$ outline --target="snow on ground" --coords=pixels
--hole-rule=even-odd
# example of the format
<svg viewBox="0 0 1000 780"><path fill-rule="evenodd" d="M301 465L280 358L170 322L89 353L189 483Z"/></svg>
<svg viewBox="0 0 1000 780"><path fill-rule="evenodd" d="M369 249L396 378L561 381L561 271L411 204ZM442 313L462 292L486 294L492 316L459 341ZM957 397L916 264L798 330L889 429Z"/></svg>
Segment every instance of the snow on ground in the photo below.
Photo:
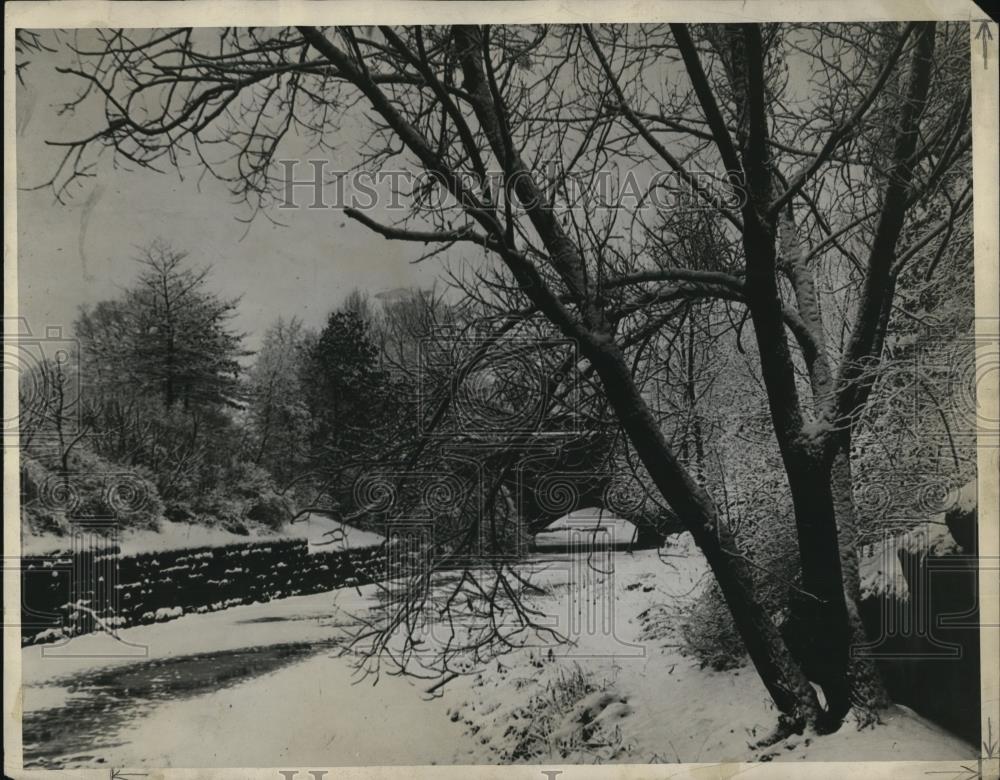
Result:
<svg viewBox="0 0 1000 780"><path fill-rule="evenodd" d="M501 669L473 678L461 678L449 686L451 695L460 702L452 711L477 734L490 737L486 743L468 749L466 760L475 763L510 759L529 749L542 750L530 759L536 762L721 762L759 760L946 760L975 758L976 749L900 706L885 714L883 726L862 731L847 723L836 735L793 737L767 749L754 751L748 746L771 733L778 719L761 680L750 666L727 672L700 669L696 661L680 654L675 637L643 641L641 613L680 603L696 591L705 574L704 559L685 541L679 548L650 551L616 555L613 575L604 575L613 594L612 631L581 631L575 635L576 647L557 648L553 654L524 652L503 658ZM547 728L554 724L546 740L530 738L539 721ZM579 693L576 701L567 701L566 691ZM559 710L549 716L545 708Z"/></svg>
<svg viewBox="0 0 1000 780"><path fill-rule="evenodd" d="M158 530L143 529L123 532L120 539L121 553L127 555L147 552L199 547L213 547L267 540L303 538L308 539L310 551L338 549L376 545L383 541L383 535L345 525L326 515L311 513L294 523L286 525L275 531L259 531L249 536L236 534L219 527L211 527L201 524L162 520ZM41 555L67 549L71 541L66 537L47 535L41 536L25 533L22 537L22 555Z"/></svg>
<svg viewBox="0 0 1000 780"><path fill-rule="evenodd" d="M338 657L334 646L353 616L368 605L373 585L232 608L221 612L186 616L169 624L139 626L122 630L119 643L98 633L75 638L63 646L36 646L23 650L25 764L53 767L104 765L139 767L269 766L282 763L322 765L390 764L450 762L450 746L462 742L462 726L449 721L442 699L426 701L423 684L400 677L383 677L376 688L356 677L347 659ZM262 675L243 672L271 648L292 659L291 663L276 662ZM146 679L156 679L175 691L145 692ZM102 700L107 689L123 680L114 697ZM197 686L196 676L206 675L209 685ZM61 725L75 734L57 734Z"/></svg>
<svg viewBox="0 0 1000 780"><path fill-rule="evenodd" d="M51 653L107 652L109 637L94 635L72 639L66 647L34 646L23 649L26 754L38 765L86 766L99 762L115 766L178 767L306 765L319 766L452 763L717 762L759 760L961 760L974 758L977 750L900 707L888 712L881 727L859 731L849 723L834 735L794 737L757 752L748 746L773 730L777 716L752 668L713 673L682 655L668 631L646 639L652 615L662 623L706 580L703 559L685 542L656 551L608 552L593 556L538 555L523 567L550 594L539 599L556 628L570 635L573 644L525 648L501 656L474 673L450 680L432 697L426 693L432 682L383 675L376 686L355 680L347 658L337 657L334 646L358 613L374 603L374 585L251 605L121 631L122 640L146 647L147 658L55 658ZM78 737L59 739L60 724Z"/></svg>
<svg viewBox="0 0 1000 780"><path fill-rule="evenodd" d="M308 538L310 551L355 548L378 545L384 542L384 535L357 528L341 523L329 516L312 513L294 523L283 527L279 532L287 538Z"/></svg>
<svg viewBox="0 0 1000 780"><path fill-rule="evenodd" d="M587 509L571 512L534 536L535 549L565 548L570 545L591 544L597 546L605 544L614 546L627 545L635 539L637 529L633 524L623 519L611 516L598 509Z"/></svg>
<svg viewBox="0 0 1000 780"><path fill-rule="evenodd" d="M461 727L447 720L444 701L422 696L422 689L406 678L390 677L380 680L377 693L365 682L355 686L351 671L343 661L323 653L256 679L253 684L236 685L193 699L170 702L130 724L119 736L127 743L116 750L112 765L165 767L264 766L283 764L314 766L428 764L451 761L451 747L463 739Z"/></svg>

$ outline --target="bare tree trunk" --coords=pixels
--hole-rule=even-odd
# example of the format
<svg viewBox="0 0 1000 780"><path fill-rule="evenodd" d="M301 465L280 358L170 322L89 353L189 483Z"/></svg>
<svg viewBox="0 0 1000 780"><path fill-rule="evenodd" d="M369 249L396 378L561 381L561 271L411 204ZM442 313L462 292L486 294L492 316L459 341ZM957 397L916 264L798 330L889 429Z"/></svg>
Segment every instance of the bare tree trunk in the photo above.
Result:
<svg viewBox="0 0 1000 780"><path fill-rule="evenodd" d="M853 651L867 642L867 636L860 615L861 596L857 533L857 512L853 497L849 432L838 437L838 447L833 456L831 467L831 476L837 519L845 604L848 610L849 650L847 680L852 705L856 707L865 725L877 720L879 710L885 707L889 700L880 675L873 659L855 656Z"/></svg>
<svg viewBox="0 0 1000 780"><path fill-rule="evenodd" d="M608 398L638 455L656 486L692 535L714 574L748 653L767 690L786 719L784 726L796 730L821 720L821 709L814 691L802 671L790 655L776 627L755 593L750 565L738 549L731 532L720 523L716 507L709 496L682 467L668 447L660 429L633 381L617 347L610 344L591 344L580 345L600 377Z"/></svg>
<svg viewBox="0 0 1000 780"><path fill-rule="evenodd" d="M796 513L802 563L802 586L808 596L796 596L792 601L794 639L790 638L792 649L809 677L822 686L827 702L827 709L821 725L824 730L836 729L853 706L860 712L862 723L872 723L888 701L879 673L871 659L852 657L852 649L865 643L866 637L859 610L860 585L856 535L856 512L853 499L849 457L846 450L838 448L827 466L823 460L812 465L812 474L789 475L790 483L795 479L795 491L813 498L813 509ZM829 560L831 552L837 556L837 561Z"/></svg>
<svg viewBox="0 0 1000 780"><path fill-rule="evenodd" d="M832 485L829 472L821 460L802 454L796 464L786 461L798 534L803 590L807 595L793 599L792 608L795 624L800 636L797 655L809 677L821 686L826 697L827 711L822 723L822 730L834 730L850 709L850 692L847 680L851 642L849 612L845 597Z"/></svg>

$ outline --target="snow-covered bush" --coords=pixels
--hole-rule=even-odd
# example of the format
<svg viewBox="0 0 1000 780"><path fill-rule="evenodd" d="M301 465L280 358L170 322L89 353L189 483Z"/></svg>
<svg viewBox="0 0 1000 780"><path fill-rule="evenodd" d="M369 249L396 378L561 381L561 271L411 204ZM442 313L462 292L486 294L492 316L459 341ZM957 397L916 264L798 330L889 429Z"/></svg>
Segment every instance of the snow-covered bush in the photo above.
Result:
<svg viewBox="0 0 1000 780"><path fill-rule="evenodd" d="M63 535L69 530L69 523L64 510L47 506L41 499L42 494L48 484L52 473L36 460L22 455L20 463L22 525L25 530L36 535Z"/></svg>
<svg viewBox="0 0 1000 780"><path fill-rule="evenodd" d="M687 612L681 625L682 651L695 657L701 665L719 671L736 668L743 664L746 652L717 584L713 580L699 596Z"/></svg>
<svg viewBox="0 0 1000 780"><path fill-rule="evenodd" d="M246 515L247 519L272 529L276 530L292 520L295 513L295 506L289 498L278 494L272 490L268 490L252 501Z"/></svg>
<svg viewBox="0 0 1000 780"><path fill-rule="evenodd" d="M122 529L157 528L163 513L164 507L155 485L146 471L114 464L83 448L76 448L66 461L67 471L62 471L62 465L23 453L20 462L23 524L31 533L65 535L73 518L114 518Z"/></svg>
<svg viewBox="0 0 1000 780"><path fill-rule="evenodd" d="M799 563L797 543L790 501L786 496L763 502L760 506L746 507L740 525L734 530L740 550L750 565L756 589L767 612L780 620L786 612L790 593L798 587ZM698 659L702 665L721 670L737 667L745 661L746 652L718 586L713 580L696 598L685 614L681 633L686 651Z"/></svg>
<svg viewBox="0 0 1000 780"><path fill-rule="evenodd" d="M218 526L227 527L242 525L246 504L245 500L227 495L222 490L208 492L192 502L192 508L197 518L197 522L210 526Z"/></svg>
<svg viewBox="0 0 1000 780"><path fill-rule="evenodd" d="M253 525L273 530L280 528L295 516L296 504L291 498L278 494L270 478L258 469L247 472L248 482L232 482L205 493L191 502L190 509L200 523L212 526L220 526L236 533L246 534Z"/></svg>

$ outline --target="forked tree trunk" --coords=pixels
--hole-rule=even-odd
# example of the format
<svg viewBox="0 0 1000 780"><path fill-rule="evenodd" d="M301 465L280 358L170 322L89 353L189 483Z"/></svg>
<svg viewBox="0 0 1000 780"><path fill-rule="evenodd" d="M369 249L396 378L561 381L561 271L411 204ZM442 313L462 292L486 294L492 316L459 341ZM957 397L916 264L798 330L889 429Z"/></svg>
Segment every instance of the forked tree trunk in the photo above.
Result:
<svg viewBox="0 0 1000 780"><path fill-rule="evenodd" d="M793 501L802 576L802 591L792 601L796 640L793 649L806 674L822 686L828 708L819 726L824 730L836 729L854 704L874 712L885 699L872 661L852 657L851 649L865 641L857 603L859 596L853 505L849 465L849 437L806 425L781 312L784 304L778 283L777 226L774 179L768 148L767 84L764 69L764 46L759 27L745 26L731 34L737 102L747 119L745 138L738 143L749 201L743 212L743 245L746 257L746 298L751 314L772 421ZM906 104L894 156L896 163L872 252L873 257L855 329L846 365L872 351L880 313L892 296L892 281L887 264L904 217L905 185L910 177L918 116L928 88L930 54L933 50L933 26L921 30ZM810 370L813 390L834 390L822 348L822 322L806 267L801 267L795 288L800 311L820 348ZM689 37L683 28L677 37L703 107L724 158L737 156ZM794 269L794 225L791 221L784 259ZM852 373L842 374L842 386L851 387Z"/></svg>

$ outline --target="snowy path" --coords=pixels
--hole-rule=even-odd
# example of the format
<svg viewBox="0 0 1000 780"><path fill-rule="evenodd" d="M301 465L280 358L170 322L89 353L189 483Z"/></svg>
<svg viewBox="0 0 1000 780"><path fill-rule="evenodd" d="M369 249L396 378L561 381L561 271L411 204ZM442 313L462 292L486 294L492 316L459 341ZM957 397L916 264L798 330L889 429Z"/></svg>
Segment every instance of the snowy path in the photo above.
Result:
<svg viewBox="0 0 1000 780"><path fill-rule="evenodd" d="M166 767L175 766L205 767L266 766L277 764L320 766L453 763L453 751L465 738L461 727L448 721L442 699L424 701L421 690L400 677L384 678L376 685L352 686L352 673L343 660L320 655L242 684L191 699L164 704L119 735L128 743L113 751L109 759L113 765Z"/></svg>
<svg viewBox="0 0 1000 780"><path fill-rule="evenodd" d="M38 646L23 651L25 763L37 766L86 766L98 763L119 767L271 766L284 762L322 766L454 762L455 750L473 739L447 717L447 702L424 695L428 683L383 676L377 686L357 681L346 659L335 657L331 644L343 635L347 614L366 603L353 589L232 608L218 613L187 616L173 622L127 629L120 635L128 642L145 645L146 657L102 658L98 654L119 651L107 636L91 635L73 640L62 651L48 645L48 654L73 652L79 657L50 657Z"/></svg>

